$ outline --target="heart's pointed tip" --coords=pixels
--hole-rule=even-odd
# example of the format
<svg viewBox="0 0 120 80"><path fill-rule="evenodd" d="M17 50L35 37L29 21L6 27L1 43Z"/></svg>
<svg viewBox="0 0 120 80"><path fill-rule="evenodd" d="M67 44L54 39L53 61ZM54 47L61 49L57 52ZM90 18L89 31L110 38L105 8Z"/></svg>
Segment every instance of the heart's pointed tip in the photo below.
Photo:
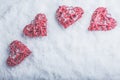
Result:
<svg viewBox="0 0 120 80"><path fill-rule="evenodd" d="M12 67L16 65L11 59L9 56L6 62L8 66Z"/></svg>

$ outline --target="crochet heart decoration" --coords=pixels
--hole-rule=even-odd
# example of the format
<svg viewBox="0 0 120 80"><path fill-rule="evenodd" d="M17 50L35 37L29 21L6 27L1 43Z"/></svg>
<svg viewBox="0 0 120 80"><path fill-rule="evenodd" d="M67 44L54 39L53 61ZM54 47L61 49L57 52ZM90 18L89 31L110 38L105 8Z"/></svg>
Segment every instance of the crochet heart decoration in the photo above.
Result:
<svg viewBox="0 0 120 80"><path fill-rule="evenodd" d="M92 18L90 22L90 25L88 29L90 31L106 31L114 29L116 25L116 20L109 15L107 9L103 7L98 7L100 8L97 8L94 12L92 16Z"/></svg>
<svg viewBox="0 0 120 80"><path fill-rule="evenodd" d="M104 31L111 30L116 27L117 23L116 20L109 15L107 9L103 7L100 7L96 9L93 14L91 19L89 28L87 29L90 31ZM73 7L62 5L64 6L59 6L59 7L56 12L56 17L58 21L64 28L68 28L70 26L80 19L84 13L83 9L79 7ZM9 50L10 54L6 61L9 66L14 66L19 64L28 56L32 53L30 49L28 49L28 47L20 41L16 40L12 42L9 46ZM24 35L32 38L34 37L47 36L47 19L45 14L40 13L35 16L35 18L30 24L26 25L24 29L23 30Z"/></svg>
<svg viewBox="0 0 120 80"><path fill-rule="evenodd" d="M78 7L71 7L63 5L64 6L59 6L58 10L56 12L56 17L59 23L65 28L69 27L71 25L77 21L77 20L81 18L84 12L82 8Z"/></svg>
<svg viewBox="0 0 120 80"><path fill-rule="evenodd" d="M26 25L24 29L23 30L24 35L28 36L29 37L36 37L43 36L47 36L47 19L45 15L46 14L41 14L41 13L37 15L36 14L35 18L30 24Z"/></svg>
<svg viewBox="0 0 120 80"><path fill-rule="evenodd" d="M25 45L21 42L17 40L16 40L12 42L9 47L10 53L10 54L7 60L7 64L10 66L14 66L20 64L25 58L31 54L31 52L27 47L26 45Z"/></svg>

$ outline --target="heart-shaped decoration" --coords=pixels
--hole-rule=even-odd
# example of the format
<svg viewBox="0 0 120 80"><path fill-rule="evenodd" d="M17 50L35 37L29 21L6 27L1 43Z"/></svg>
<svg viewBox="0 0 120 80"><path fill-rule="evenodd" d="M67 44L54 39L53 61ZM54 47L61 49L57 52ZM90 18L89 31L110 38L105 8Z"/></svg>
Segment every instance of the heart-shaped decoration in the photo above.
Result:
<svg viewBox="0 0 120 80"><path fill-rule="evenodd" d="M94 12L92 16L92 18L90 22L90 25L88 29L90 31L106 31L111 30L115 28L117 24L115 23L117 23L115 19L110 16L110 13L109 15L107 9L103 7L98 7L100 8L97 8Z"/></svg>
<svg viewBox="0 0 120 80"><path fill-rule="evenodd" d="M83 13L84 13L83 9L79 7L71 7L63 5L64 6L60 6L56 12L56 17L59 23L65 28L69 27L71 25L77 21L77 20L81 18Z"/></svg>
<svg viewBox="0 0 120 80"><path fill-rule="evenodd" d="M25 45L21 42L17 40L16 40L12 42L9 47L10 53L10 55L7 60L7 64L10 66L14 66L20 64L25 58L31 54L31 52L27 47L26 45Z"/></svg>
<svg viewBox="0 0 120 80"><path fill-rule="evenodd" d="M29 37L36 37L43 36L47 36L47 19L45 15L46 14L39 14L35 16L35 18L30 24L26 25L24 29L23 30L24 35L28 36Z"/></svg>

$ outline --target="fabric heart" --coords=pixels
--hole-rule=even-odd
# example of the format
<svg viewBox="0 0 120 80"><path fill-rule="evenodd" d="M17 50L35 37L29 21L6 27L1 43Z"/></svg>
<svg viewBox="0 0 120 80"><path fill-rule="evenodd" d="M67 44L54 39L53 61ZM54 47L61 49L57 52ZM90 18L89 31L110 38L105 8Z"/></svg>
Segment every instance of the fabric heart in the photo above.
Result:
<svg viewBox="0 0 120 80"><path fill-rule="evenodd" d="M114 28L115 28L116 24L117 26L116 22L117 24L116 20L109 15L107 9L103 7L98 7L100 8L97 8L94 12L92 16L92 18L90 22L90 25L88 29L90 31L105 31L110 30Z"/></svg>
<svg viewBox="0 0 120 80"><path fill-rule="evenodd" d="M10 52L10 55L7 60L7 64L10 66L14 66L20 64L25 58L31 54L31 52L27 47L26 45L25 45L21 42L17 40L16 40L12 42L9 47L10 49L9 48Z"/></svg>
<svg viewBox="0 0 120 80"><path fill-rule="evenodd" d="M71 7L63 5L64 6L60 6L56 12L56 17L59 23L65 28L69 27L71 25L77 21L77 20L81 18L83 13L84 13L83 9L79 7Z"/></svg>
<svg viewBox="0 0 120 80"><path fill-rule="evenodd" d="M35 19L29 24L25 26L25 29L24 27L23 32L26 36L31 37L36 37L43 36L47 36L47 19L45 15L46 14L40 14L36 15Z"/></svg>

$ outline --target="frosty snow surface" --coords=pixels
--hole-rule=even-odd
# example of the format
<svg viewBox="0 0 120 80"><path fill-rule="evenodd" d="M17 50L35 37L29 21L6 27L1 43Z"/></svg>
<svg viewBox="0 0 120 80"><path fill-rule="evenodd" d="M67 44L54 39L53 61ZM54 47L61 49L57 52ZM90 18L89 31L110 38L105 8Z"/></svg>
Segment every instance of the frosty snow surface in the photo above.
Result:
<svg viewBox="0 0 120 80"><path fill-rule="evenodd" d="M120 80L120 24L119 26L120 18L120 9L119 11L120 6L120 4L119 6L120 0L97 0L99 1L93 0L0 0L0 80ZM89 27L91 16L96 8L101 6L106 7L109 13L116 19L117 23L117 27L114 29L110 31L104 32L92 32L87 30L88 26ZM85 13L82 18L83 19L78 20L77 22L67 29L63 29L57 22L57 21L55 17L55 13L58 8L61 5L76 6L80 6L85 12ZM45 13L48 19L48 36L46 37L40 38L36 38L32 39L27 37L23 35L22 31L26 24L29 24L31 20L33 20L35 15L39 13ZM18 66L11 68L13 67L8 67L6 64L6 60L9 55L8 45L14 40L16 40L16 39L21 41L28 46L32 52L32 54L24 61Z"/></svg>

